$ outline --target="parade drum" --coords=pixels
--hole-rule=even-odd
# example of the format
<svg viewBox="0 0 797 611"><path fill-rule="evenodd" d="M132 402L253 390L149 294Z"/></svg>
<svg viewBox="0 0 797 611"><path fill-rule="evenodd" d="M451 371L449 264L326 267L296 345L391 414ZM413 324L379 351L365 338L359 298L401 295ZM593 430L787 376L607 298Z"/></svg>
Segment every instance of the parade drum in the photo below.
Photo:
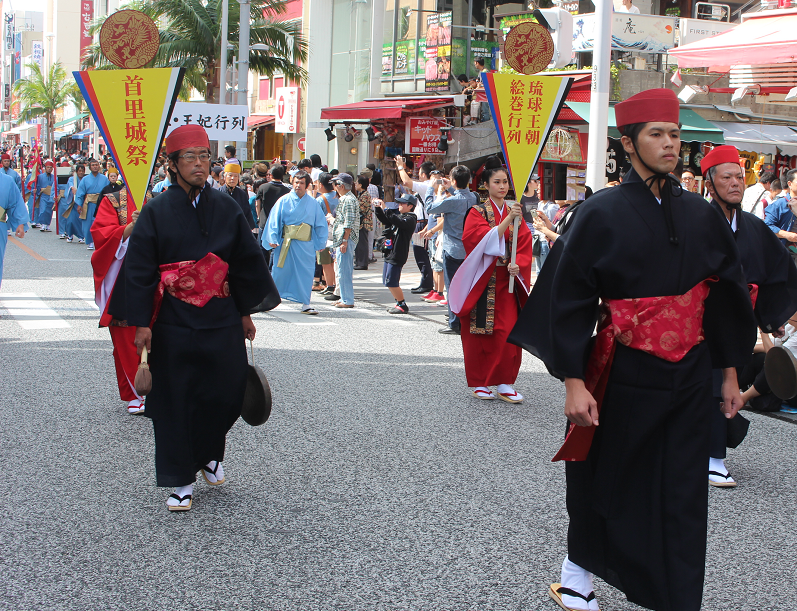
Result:
<svg viewBox="0 0 797 611"><path fill-rule="evenodd" d="M252 356L252 364L247 365L247 381L241 415L242 419L252 426L258 426L264 424L270 416L272 407L272 397L270 388L265 375L261 369L254 364L252 341L250 339L250 352Z"/></svg>
<svg viewBox="0 0 797 611"><path fill-rule="evenodd" d="M773 347L767 353L765 360L765 369L766 379L774 395L780 399L787 400L797 396L797 359L788 349L781 347Z"/></svg>

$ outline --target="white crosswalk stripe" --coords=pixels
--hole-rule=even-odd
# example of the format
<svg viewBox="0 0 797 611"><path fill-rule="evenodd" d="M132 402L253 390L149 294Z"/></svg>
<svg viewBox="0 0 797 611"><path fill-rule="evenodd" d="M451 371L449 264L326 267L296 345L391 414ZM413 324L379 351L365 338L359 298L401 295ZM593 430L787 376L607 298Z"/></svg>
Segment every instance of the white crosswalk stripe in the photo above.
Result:
<svg viewBox="0 0 797 611"><path fill-rule="evenodd" d="M56 311L51 308L34 293L2 293L0 297L0 303L21 327L28 330L43 329L68 328L72 326L60 317Z"/></svg>
<svg viewBox="0 0 797 611"><path fill-rule="evenodd" d="M94 291L73 291L73 294L80 298L83 301L90 304L94 310L100 311L95 302L95 295Z"/></svg>

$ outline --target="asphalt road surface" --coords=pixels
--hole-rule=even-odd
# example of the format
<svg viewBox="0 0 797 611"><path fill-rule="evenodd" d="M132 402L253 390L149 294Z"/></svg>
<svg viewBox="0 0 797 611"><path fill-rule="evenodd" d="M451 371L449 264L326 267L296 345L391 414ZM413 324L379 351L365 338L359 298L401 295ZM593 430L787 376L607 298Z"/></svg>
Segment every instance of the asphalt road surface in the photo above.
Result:
<svg viewBox="0 0 797 611"><path fill-rule="evenodd" d="M225 485L213 490L201 480L195 487L194 508L186 514L169 513L164 504L170 490L155 487L152 426L146 418L129 416L118 398L108 331L97 327L88 250L35 231L8 245L0 303L0 493L3 510L0 514L0 610L120 609L375 610L478 610L555 611L546 588L558 579L565 548L564 466L550 462L563 434L563 387L527 354L516 387L527 399L521 406L472 399L466 389L459 337L439 335L443 310L408 297L412 315L396 317L384 312L391 299L381 285L381 264L356 273L357 308L339 311L315 296L319 317L301 316L294 305L256 316L255 359L270 379L276 407L268 424L254 429L239 420L228 436ZM739 488L710 491L710 524L704 609L740 611L791 610L797 600L796 564L797 446L794 423L747 412L752 424L747 441L727 460ZM603 611L637 610L617 591L596 579L596 593ZM408 289L419 281L410 263L403 284Z"/></svg>

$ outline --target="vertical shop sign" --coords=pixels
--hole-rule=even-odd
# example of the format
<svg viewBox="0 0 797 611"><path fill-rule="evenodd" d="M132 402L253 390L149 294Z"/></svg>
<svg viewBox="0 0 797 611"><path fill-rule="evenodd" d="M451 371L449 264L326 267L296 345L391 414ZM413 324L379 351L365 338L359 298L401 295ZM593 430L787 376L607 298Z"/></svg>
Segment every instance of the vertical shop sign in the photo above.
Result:
<svg viewBox="0 0 797 611"><path fill-rule="evenodd" d="M431 14L427 16L427 34L426 38L424 72L426 83L425 92L434 92L449 91L450 87L452 36L452 28L453 12Z"/></svg>

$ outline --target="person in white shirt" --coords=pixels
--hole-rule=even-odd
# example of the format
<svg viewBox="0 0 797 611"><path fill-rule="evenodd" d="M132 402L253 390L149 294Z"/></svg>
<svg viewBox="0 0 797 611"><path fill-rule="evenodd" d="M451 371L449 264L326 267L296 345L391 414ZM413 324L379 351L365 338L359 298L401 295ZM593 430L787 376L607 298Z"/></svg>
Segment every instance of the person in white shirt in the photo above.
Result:
<svg viewBox="0 0 797 611"><path fill-rule="evenodd" d="M616 12L623 12L636 14L640 14L639 8L633 5L631 0L622 0L622 4L617 10Z"/></svg>
<svg viewBox="0 0 797 611"><path fill-rule="evenodd" d="M413 236L413 249L415 260L421 273L421 281L419 286L411 289L411 294L426 294L426 297L430 297L434 288L431 264L424 240L418 238L418 233L426 228L428 221L423 205L417 205L414 212L417 218L416 232ZM432 162L427 161L421 164L418 172L420 181L414 181L406 170L407 164L404 157L396 156L395 160L400 179L403 186L415 193L421 202L425 201L426 196L433 174L438 178L440 174Z"/></svg>
<svg viewBox="0 0 797 611"><path fill-rule="evenodd" d="M767 196L772 182L776 176L771 172L763 172L756 183L745 190L742 202L742 210L746 212L750 212L763 220L764 218L764 200ZM775 200L771 200L767 203L770 203Z"/></svg>

